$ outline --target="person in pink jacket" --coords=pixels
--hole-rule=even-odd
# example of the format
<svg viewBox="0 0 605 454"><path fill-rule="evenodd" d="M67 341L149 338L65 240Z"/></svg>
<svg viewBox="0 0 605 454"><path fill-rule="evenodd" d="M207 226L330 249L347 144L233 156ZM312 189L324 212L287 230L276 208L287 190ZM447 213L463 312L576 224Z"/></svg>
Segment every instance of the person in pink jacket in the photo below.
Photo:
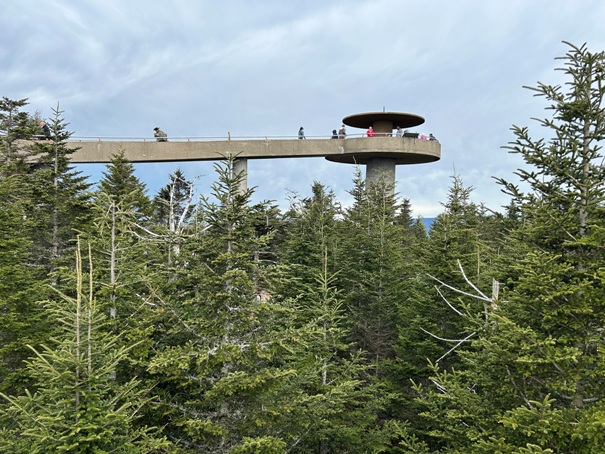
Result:
<svg viewBox="0 0 605 454"><path fill-rule="evenodd" d="M372 126L370 126L366 133L367 137L374 137L375 135L375 133Z"/></svg>

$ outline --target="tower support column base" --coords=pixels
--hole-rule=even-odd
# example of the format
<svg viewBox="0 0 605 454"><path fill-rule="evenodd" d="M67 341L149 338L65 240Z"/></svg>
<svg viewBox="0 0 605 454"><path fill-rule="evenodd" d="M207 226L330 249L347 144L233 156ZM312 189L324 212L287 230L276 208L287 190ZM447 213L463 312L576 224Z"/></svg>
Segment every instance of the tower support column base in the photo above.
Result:
<svg viewBox="0 0 605 454"><path fill-rule="evenodd" d="M394 192L396 173L396 160L392 158L385 158L377 157L368 159L366 166L366 187L368 187L372 184L384 184L391 187L392 192Z"/></svg>

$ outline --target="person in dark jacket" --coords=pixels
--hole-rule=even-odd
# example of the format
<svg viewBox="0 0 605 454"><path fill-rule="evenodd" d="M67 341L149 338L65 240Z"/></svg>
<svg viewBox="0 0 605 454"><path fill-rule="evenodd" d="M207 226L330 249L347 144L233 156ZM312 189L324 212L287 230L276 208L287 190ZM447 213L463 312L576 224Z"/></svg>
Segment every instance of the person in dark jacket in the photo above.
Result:
<svg viewBox="0 0 605 454"><path fill-rule="evenodd" d="M51 133L50 129L46 123L44 122L46 121L40 121L39 126L40 124L41 133L38 137L39 140L50 140Z"/></svg>

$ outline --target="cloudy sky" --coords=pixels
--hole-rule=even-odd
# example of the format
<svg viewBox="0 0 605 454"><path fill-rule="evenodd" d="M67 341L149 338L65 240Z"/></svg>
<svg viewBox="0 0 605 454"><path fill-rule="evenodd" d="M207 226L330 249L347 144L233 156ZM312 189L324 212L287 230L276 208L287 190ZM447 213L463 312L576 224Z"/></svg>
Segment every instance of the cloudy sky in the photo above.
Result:
<svg viewBox="0 0 605 454"><path fill-rule="evenodd" d="M29 100L28 110L50 118L58 105L75 137L150 137L156 125L175 137L234 137L294 136L302 125L308 137L328 137L348 114L384 110L421 114L427 121L417 130L435 135L442 143L442 159L436 163L397 167L397 193L409 199L416 215L430 217L440 213L455 173L467 187L473 187L472 200L497 210L508 201L492 177L514 179L513 172L522 162L501 148L512 140L511 125L529 126L535 136L546 133L530 118L547 116L543 102L522 86L562 82L556 58L568 52L564 40L597 52L605 49L605 3L601 0L245 0L0 0L0 96ZM318 158L249 161L249 186L257 186L254 201L272 199L285 208L289 195L308 196L314 180L326 184L346 205L355 167ZM135 171L153 195L179 166L204 194L215 177L212 163L138 164ZM83 165L78 168L97 182L104 169L103 165Z"/></svg>

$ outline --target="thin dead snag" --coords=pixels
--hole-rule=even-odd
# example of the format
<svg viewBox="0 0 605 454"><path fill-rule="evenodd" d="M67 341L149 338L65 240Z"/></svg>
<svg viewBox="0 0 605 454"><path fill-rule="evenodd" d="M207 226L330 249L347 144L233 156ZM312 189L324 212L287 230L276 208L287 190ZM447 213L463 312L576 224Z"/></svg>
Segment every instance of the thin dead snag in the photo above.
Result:
<svg viewBox="0 0 605 454"><path fill-rule="evenodd" d="M484 293L474 284L469 280L459 260L457 259L458 267L466 283L473 289L475 293L470 293L459 289L447 284L436 277L429 274L429 277L437 282L442 286L458 294L482 301L484 306L485 320L488 321L489 311L490 308L494 309L498 308L497 304L499 289L499 282L493 279L492 286L492 295L488 296ZM469 341L477 333L473 332L461 339L449 339L440 337L421 327L420 328L422 331L434 338L441 341L456 344L443 355L435 361L436 364L457 349L461 345ZM461 317L467 318L467 316L451 304L441 291L439 286L435 286L436 291L449 308Z"/></svg>

